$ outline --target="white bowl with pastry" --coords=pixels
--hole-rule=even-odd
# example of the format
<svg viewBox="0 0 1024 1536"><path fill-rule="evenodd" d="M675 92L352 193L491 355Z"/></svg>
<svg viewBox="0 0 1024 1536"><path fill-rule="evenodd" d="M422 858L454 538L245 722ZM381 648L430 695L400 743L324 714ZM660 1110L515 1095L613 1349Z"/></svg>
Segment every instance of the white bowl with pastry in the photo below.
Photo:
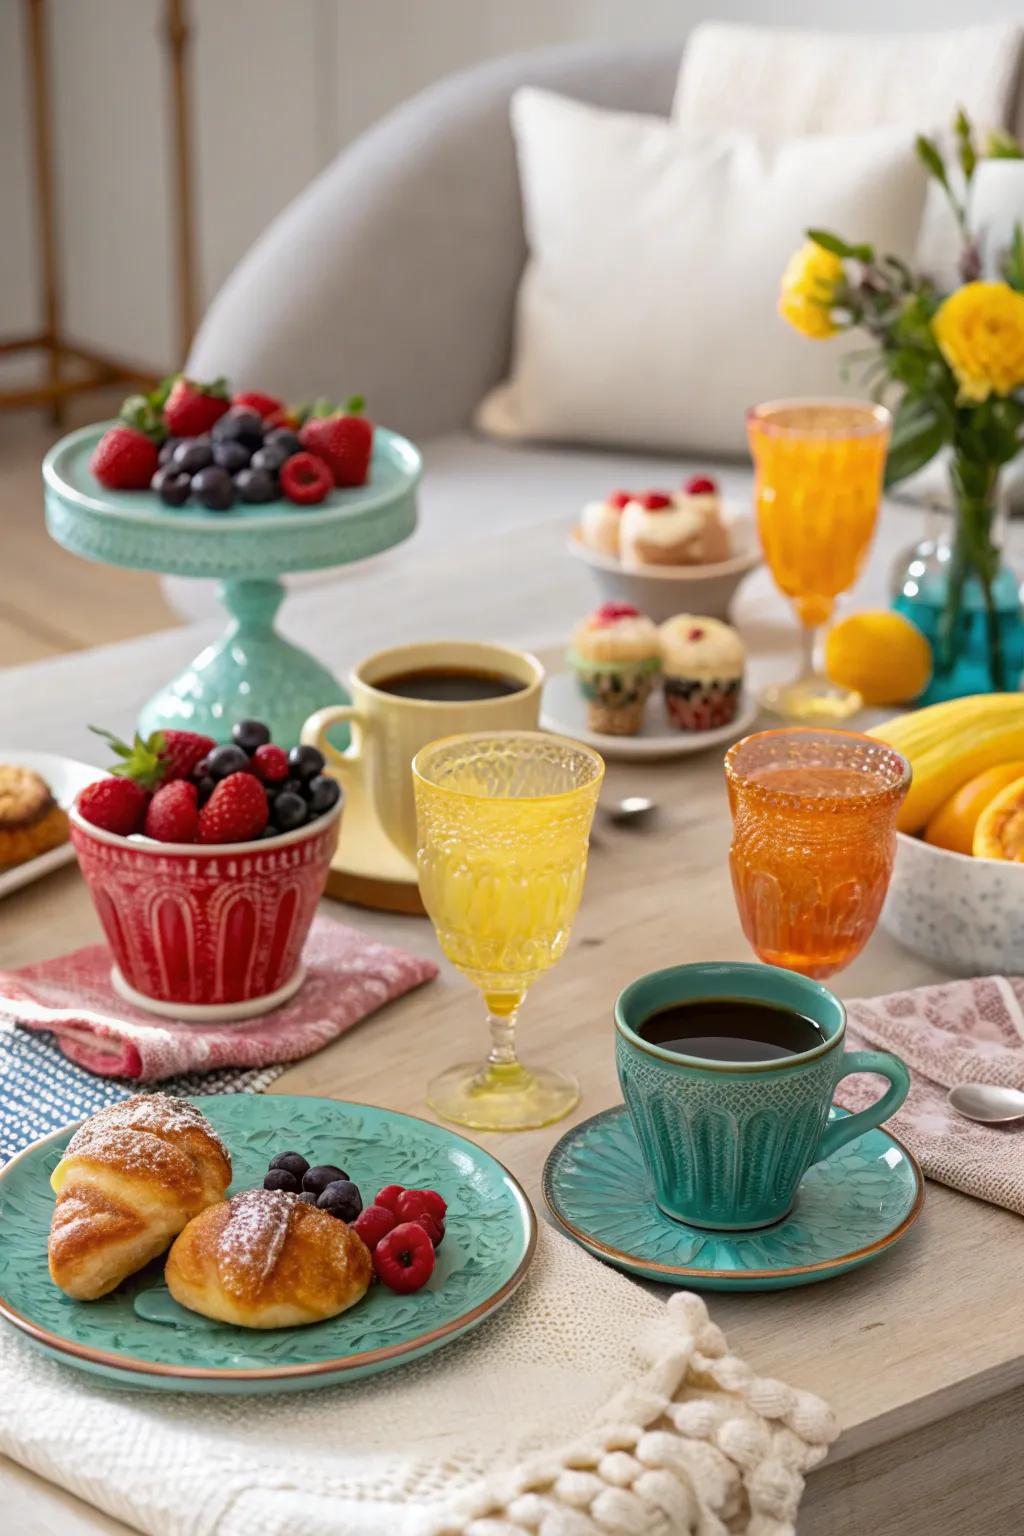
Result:
<svg viewBox="0 0 1024 1536"><path fill-rule="evenodd" d="M586 503L568 541L569 552L588 566L602 599L630 602L658 623L685 610L724 619L740 581L762 561L752 516L724 506L714 480L695 476L678 491L612 492L601 501Z"/></svg>

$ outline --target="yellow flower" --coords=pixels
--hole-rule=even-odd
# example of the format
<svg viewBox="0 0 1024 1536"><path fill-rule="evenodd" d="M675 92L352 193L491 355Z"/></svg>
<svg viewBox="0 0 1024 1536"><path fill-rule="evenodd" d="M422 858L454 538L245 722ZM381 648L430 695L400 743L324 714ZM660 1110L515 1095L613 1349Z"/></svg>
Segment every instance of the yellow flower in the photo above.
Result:
<svg viewBox="0 0 1024 1536"><path fill-rule="evenodd" d="M809 239L791 258L783 274L778 306L780 315L800 332L814 339L825 339L836 333L839 327L833 322L830 311L837 288L843 277L842 259Z"/></svg>
<svg viewBox="0 0 1024 1536"><path fill-rule="evenodd" d="M932 321L932 330L939 347L959 383L959 402L964 403L982 403L992 394L1008 395L1024 384L1024 295L1013 290L1006 283L977 281L966 284L945 299Z"/></svg>

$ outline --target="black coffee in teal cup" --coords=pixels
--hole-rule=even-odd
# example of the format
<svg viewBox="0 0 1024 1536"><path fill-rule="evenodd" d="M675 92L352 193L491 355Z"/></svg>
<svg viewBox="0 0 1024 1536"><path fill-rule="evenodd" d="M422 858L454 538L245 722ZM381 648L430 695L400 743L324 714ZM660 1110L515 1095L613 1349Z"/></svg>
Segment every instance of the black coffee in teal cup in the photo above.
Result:
<svg viewBox="0 0 1024 1536"><path fill-rule="evenodd" d="M671 967L645 975L624 988L615 1005L616 1057L620 1083L659 1207L675 1220L717 1230L746 1230L775 1223L789 1212L804 1172L895 1113L909 1093L909 1075L903 1061L886 1051L845 1051L846 1014L842 1002L821 983L781 968L750 963L716 962ZM876 1103L857 1113L828 1121L838 1081L860 1071L887 1077L890 1086ZM721 1036L724 1021L765 1019L764 1034L754 1043ZM686 1034L669 1045L644 1036L671 1033L666 1022L682 1018ZM720 1048L723 1060L706 1054ZM764 1059L748 1059L760 1049Z"/></svg>

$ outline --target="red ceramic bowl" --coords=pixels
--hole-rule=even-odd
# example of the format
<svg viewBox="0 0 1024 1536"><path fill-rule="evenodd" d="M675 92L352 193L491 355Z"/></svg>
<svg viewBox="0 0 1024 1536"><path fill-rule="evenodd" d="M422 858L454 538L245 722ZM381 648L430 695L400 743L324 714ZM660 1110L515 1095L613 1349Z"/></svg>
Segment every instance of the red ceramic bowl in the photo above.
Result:
<svg viewBox="0 0 1024 1536"><path fill-rule="evenodd" d="M237 844L197 845L125 839L93 826L71 809L71 839L114 958L113 984L125 999L152 1012L199 1022L217 1018L241 1018L276 1007L300 987L304 974L300 957L337 843L343 800L329 814L298 830L273 838Z"/></svg>

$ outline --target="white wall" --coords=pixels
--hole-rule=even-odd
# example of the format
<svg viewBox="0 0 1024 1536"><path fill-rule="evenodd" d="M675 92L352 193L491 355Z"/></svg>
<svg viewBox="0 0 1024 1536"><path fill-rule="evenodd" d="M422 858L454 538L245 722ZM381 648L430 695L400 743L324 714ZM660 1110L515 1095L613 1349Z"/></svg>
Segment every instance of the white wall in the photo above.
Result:
<svg viewBox="0 0 1024 1536"><path fill-rule="evenodd" d="M936 28L1024 15L1024 0L973 0L968 16L958 0L849 0L831 5L812 0L473 0L191 0L193 111L201 292L208 300L262 228L342 146L394 105L441 75L495 55L574 39L678 42L701 16L850 30ZM162 36L163 0L48 0L57 162L57 184L66 331L80 340L159 370L176 362L167 82ZM21 4L6 0L0 6L0 335L33 328L38 300Z"/></svg>

